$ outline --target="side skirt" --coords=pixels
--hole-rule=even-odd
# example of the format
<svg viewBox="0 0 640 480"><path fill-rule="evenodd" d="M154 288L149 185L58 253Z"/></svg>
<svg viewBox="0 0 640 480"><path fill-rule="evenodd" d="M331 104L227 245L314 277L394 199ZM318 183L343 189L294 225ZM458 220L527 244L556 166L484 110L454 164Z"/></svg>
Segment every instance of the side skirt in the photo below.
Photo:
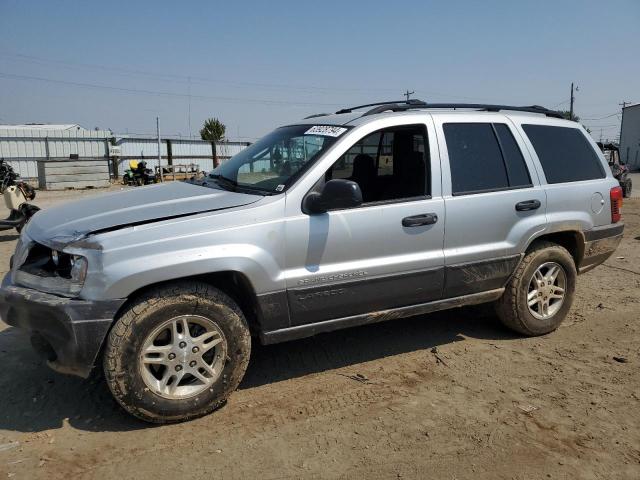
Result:
<svg viewBox="0 0 640 480"><path fill-rule="evenodd" d="M413 316L459 307L484 303L496 300L502 296L505 288L499 288L493 290L477 293L426 303L384 310L363 314L328 320L310 324L302 325L261 333L260 337L263 344L271 344L308 337L321 333L357 326Z"/></svg>

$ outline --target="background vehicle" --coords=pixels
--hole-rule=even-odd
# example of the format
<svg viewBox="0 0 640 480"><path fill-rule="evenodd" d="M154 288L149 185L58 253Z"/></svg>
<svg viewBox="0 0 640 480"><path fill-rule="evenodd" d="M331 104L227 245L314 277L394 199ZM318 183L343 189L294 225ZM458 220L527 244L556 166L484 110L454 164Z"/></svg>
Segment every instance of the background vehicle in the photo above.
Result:
<svg viewBox="0 0 640 480"><path fill-rule="evenodd" d="M18 181L19 176L14 171L12 167L2 159L0 159L0 193L4 199L6 207L10 210L10 214L8 218L0 221L0 231L15 228L19 233L31 217L40 209L28 202L34 199L36 194L35 189L26 183Z"/></svg>
<svg viewBox="0 0 640 480"><path fill-rule="evenodd" d="M608 143L604 144L598 141L598 145L602 151L612 171L613 175L618 181L623 191L623 195L626 199L631 196L632 186L632 181L629 175L629 168L625 163L620 160L619 149L616 144Z"/></svg>
<svg viewBox="0 0 640 480"><path fill-rule="evenodd" d="M151 169L147 168L147 163L144 161L138 161L132 160L128 163L130 168L126 170L123 176L123 184L127 185L136 186L149 185L147 184L157 183L158 179L156 174Z"/></svg>
<svg viewBox="0 0 640 480"><path fill-rule="evenodd" d="M496 105L427 104L414 100L353 107L278 128L195 183L174 182L153 188L118 192L42 212L29 223L14 254L12 270L0 290L0 316L9 324L32 330L35 344L55 369L85 377L101 361L113 395L128 412L150 422L174 422L203 415L220 406L240 383L248 363L252 341L270 344L349 327L478 303L493 303L504 325L524 335L542 335L557 329L571 307L578 274L598 266L612 254L622 237L622 191L595 144L580 125L541 107L512 107ZM40 321L43 308L57 321Z"/></svg>

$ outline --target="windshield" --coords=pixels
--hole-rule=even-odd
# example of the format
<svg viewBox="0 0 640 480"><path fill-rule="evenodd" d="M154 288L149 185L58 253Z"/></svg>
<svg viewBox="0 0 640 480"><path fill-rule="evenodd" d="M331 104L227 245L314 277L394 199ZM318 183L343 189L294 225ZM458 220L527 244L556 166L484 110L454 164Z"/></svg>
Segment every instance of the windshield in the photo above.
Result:
<svg viewBox="0 0 640 480"><path fill-rule="evenodd" d="M217 180L222 187L230 187L269 193L280 193L288 186L309 166L324 152L348 129L344 127L328 126L299 125L282 127L267 135L219 166L210 173L209 177Z"/></svg>

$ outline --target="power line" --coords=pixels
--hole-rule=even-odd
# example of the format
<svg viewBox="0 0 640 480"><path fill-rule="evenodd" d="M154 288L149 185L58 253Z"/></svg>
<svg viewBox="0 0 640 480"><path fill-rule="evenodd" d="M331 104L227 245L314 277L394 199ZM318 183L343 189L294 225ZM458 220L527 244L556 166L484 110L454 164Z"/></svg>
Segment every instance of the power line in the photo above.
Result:
<svg viewBox="0 0 640 480"><path fill-rule="evenodd" d="M132 69L120 67L108 66L48 59L39 57L17 54L0 53L0 55L17 58L22 61L44 64L56 64L70 67L92 69L104 71L108 71L125 76L140 76L151 77L155 79L165 78L177 82L189 84L201 82L208 83L227 84L235 86L242 86L272 88L276 88L290 90L294 89L301 90L312 90L332 92L338 91L351 92L360 92L364 89L355 87L327 87L307 85L296 85L230 81L217 78L212 78L196 76L189 76ZM396 89L386 88L367 88L368 91L392 92Z"/></svg>
<svg viewBox="0 0 640 480"><path fill-rule="evenodd" d="M188 84L193 83L209 83L224 84L237 87L253 87L304 91L310 93L352 92L356 93L371 92L393 92L397 90L390 88L335 87L327 87L311 85L296 85L231 81L218 78L212 78L188 75L188 76L117 67L66 61L6 52L0 52L0 56L8 57L19 60L38 64L61 65L70 68L82 68L103 71L109 71L118 75L127 76L141 76L153 78L157 80L167 79L169 81ZM496 100L485 98L465 96L427 90L421 90L422 94L448 98L482 102Z"/></svg>
<svg viewBox="0 0 640 480"><path fill-rule="evenodd" d="M581 119L587 121L600 120L612 117L617 115L621 115L619 111L600 117L592 118L587 118Z"/></svg>
<svg viewBox="0 0 640 480"><path fill-rule="evenodd" d="M195 95L166 91L159 91L121 87L80 82L75 82L48 78L4 73L0 71L0 78L37 81L82 87L107 90L120 92L151 95L168 97L185 98L189 97L204 100L227 102L246 103L273 105L310 106L325 106L338 107L342 106L341 104L298 101L294 101L262 99L215 96Z"/></svg>

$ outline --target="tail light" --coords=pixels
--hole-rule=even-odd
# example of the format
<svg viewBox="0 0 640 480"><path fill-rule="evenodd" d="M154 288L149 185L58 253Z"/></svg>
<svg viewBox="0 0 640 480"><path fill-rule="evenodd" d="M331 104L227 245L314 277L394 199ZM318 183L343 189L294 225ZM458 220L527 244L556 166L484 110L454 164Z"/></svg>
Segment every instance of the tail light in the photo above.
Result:
<svg viewBox="0 0 640 480"><path fill-rule="evenodd" d="M610 193L611 217L611 222L616 223L620 221L622 217L623 191L619 185L615 187L611 188Z"/></svg>

